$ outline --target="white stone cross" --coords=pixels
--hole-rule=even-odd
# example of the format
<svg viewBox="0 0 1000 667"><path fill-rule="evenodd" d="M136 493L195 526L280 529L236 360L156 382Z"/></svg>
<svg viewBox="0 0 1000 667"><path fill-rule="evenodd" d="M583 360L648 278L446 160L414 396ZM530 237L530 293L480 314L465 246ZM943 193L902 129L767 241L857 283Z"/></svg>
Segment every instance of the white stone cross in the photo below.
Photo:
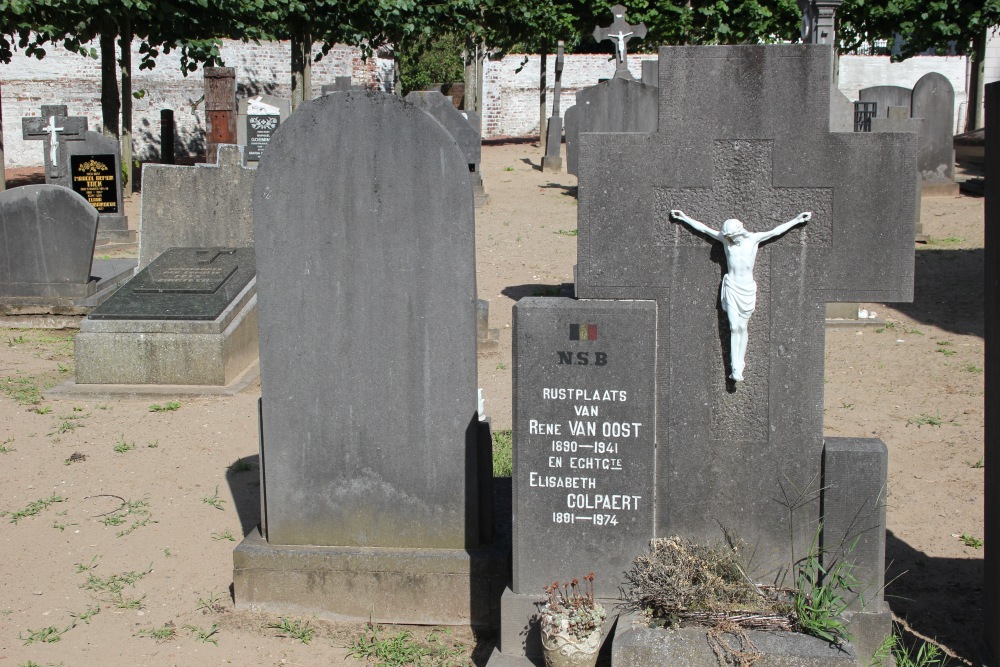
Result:
<svg viewBox="0 0 1000 667"><path fill-rule="evenodd" d="M49 124L44 127L44 131L50 136L49 142L50 162L53 167L58 167L58 133L64 130L65 128L56 126L55 116L49 116Z"/></svg>
<svg viewBox="0 0 1000 667"><path fill-rule="evenodd" d="M70 187L68 179L69 172L66 164L66 141L82 140L87 130L87 117L69 117L66 105L42 105L40 116L22 118L22 138L26 140L42 140L45 152L46 183ZM64 159L60 159L60 153Z"/></svg>
<svg viewBox="0 0 1000 667"><path fill-rule="evenodd" d="M623 5L616 5L611 8L614 18L613 24L605 28L597 27L593 33L594 39L598 41L613 40L616 47L616 67L615 78L621 78L634 79L627 67L627 42L633 38L644 38L648 32L644 22L634 26L627 23L624 17L626 9Z"/></svg>

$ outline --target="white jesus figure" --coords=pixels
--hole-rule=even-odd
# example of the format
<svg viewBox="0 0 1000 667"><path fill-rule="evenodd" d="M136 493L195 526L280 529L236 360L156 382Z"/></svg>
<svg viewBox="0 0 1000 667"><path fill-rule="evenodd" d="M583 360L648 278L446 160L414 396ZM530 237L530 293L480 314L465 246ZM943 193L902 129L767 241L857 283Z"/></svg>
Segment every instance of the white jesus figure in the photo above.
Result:
<svg viewBox="0 0 1000 667"><path fill-rule="evenodd" d="M813 213L805 212L767 232L748 232L740 220L728 219L723 224L721 230L715 230L689 217L682 210L670 210L671 218L683 222L693 229L721 242L726 256L728 272L723 275L720 297L722 307L728 315L731 337L731 379L737 382L743 381L743 373L748 336L747 324L755 308L757 287L753 277L753 271L759 245L763 242L781 235L797 225L802 224L811 219Z"/></svg>

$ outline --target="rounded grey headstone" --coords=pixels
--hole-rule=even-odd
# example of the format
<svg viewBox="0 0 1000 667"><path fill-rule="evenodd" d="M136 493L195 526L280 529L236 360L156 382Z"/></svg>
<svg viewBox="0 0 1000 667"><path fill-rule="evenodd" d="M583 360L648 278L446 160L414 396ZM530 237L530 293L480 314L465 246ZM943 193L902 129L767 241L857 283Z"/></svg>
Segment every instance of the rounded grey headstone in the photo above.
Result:
<svg viewBox="0 0 1000 667"><path fill-rule="evenodd" d="M374 92L336 92L303 104L275 134L259 166L254 189L254 234L257 258L266 526L268 542L295 545L463 548L478 543L475 446L477 425L475 233L472 194L465 157L443 126L417 107L393 96Z"/></svg>
<svg viewBox="0 0 1000 667"><path fill-rule="evenodd" d="M6 285L84 284L89 283L91 264L96 240L98 213L82 196L67 188L53 185L29 185L0 192L0 252L4 259L0 263L0 294Z"/></svg>
<svg viewBox="0 0 1000 667"><path fill-rule="evenodd" d="M932 72L921 77L914 86L911 107L911 117L924 119L923 130L920 140L918 152L918 169L924 182L950 182L954 180L954 150L953 146L954 124L954 88L948 79L940 73Z"/></svg>

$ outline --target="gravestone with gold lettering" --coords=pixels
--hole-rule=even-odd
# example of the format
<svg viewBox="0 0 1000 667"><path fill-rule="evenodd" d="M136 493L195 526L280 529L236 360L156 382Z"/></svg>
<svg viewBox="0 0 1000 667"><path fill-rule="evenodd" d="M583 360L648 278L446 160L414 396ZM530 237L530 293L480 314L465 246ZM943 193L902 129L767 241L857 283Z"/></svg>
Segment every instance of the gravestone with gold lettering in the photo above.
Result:
<svg viewBox="0 0 1000 667"><path fill-rule="evenodd" d="M124 213L122 197L123 176L121 166L119 142L94 131L86 131L79 140L67 142L69 177L69 186L88 201L99 213L98 240L129 242L135 240L136 232L128 230L128 220Z"/></svg>

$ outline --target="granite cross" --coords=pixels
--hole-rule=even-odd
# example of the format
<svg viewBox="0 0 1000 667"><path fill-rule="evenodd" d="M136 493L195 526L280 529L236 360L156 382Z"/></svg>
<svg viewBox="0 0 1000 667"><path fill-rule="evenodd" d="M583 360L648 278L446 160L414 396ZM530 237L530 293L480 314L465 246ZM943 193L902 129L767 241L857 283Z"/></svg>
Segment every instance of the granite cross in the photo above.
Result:
<svg viewBox="0 0 1000 667"><path fill-rule="evenodd" d="M599 41L612 40L616 47L616 68L615 77L620 78L634 79L627 66L627 42L633 38L644 38L648 32L644 23L633 25L628 24L624 17L626 9L623 5L615 5L611 9L615 19L612 24L606 28L598 27L593 31L594 40Z"/></svg>
<svg viewBox="0 0 1000 667"><path fill-rule="evenodd" d="M577 296L583 299L645 299L657 301L657 536L680 534L703 544L719 540L721 527L744 530L754 542L759 575L774 574L793 555L807 552L820 515L817 498L823 448L824 303L843 301L897 301L912 298L916 139L913 135L829 132L832 50L825 46L662 47L660 51L660 131L650 134L582 134L579 161L580 204ZM750 319L745 383L727 380L730 334L727 316L720 308L720 283L727 268L723 248L670 221L670 211L677 208L705 222L739 218L753 231L765 231L807 210L814 214L809 224L761 246L754 271L758 287L755 316ZM856 179L859 170L879 178Z"/></svg>
<svg viewBox="0 0 1000 667"><path fill-rule="evenodd" d="M47 183L69 186L66 141L82 139L87 130L87 117L69 117L66 105L42 105L40 117L22 117L22 137L26 140L42 140L45 151L45 174Z"/></svg>

